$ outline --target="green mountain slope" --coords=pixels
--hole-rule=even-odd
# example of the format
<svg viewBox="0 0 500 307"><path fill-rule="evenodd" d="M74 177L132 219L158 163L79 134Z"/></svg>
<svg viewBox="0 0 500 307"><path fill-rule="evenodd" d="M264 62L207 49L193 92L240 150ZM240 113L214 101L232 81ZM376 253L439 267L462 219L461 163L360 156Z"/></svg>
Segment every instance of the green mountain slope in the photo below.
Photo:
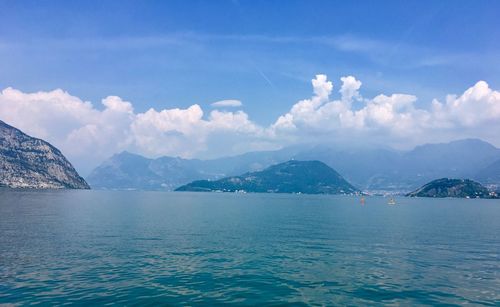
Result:
<svg viewBox="0 0 500 307"><path fill-rule="evenodd" d="M446 197L469 198L491 198L493 197L487 189L479 183L468 179L456 179L442 178L430 182L413 192L407 194L407 196L414 197L437 197L441 198Z"/></svg>
<svg viewBox="0 0 500 307"><path fill-rule="evenodd" d="M189 184L179 187L176 191L213 191L234 192L239 191L261 193L293 193L316 194L348 194L360 192L359 190L346 181L340 174L320 161L300 161L292 160L287 162L282 163L271 166L262 171L255 172L251 172L238 176L229 177L213 181L203 180L195 181Z"/></svg>

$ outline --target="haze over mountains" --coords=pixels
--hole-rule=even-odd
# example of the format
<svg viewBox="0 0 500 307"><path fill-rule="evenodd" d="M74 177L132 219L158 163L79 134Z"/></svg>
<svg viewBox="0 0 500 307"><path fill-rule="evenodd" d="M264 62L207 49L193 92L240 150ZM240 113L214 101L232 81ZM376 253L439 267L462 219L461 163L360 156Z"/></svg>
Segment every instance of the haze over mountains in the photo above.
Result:
<svg viewBox="0 0 500 307"><path fill-rule="evenodd" d="M114 155L92 171L87 178L92 187L100 189L133 189L156 190L171 190L195 180L208 179L219 179L227 176L238 175L250 171L261 170L268 166L294 158L294 150L285 149L280 151L260 152L254 152L232 157L222 158L210 160L186 159L175 157L163 157L155 159L151 159L135 154L124 152Z"/></svg>
<svg viewBox="0 0 500 307"><path fill-rule="evenodd" d="M229 176L236 176L251 171L261 170L271 165L294 159L299 160L316 160L321 161L336 170L348 181L361 190L411 191L432 180L445 177L456 178L473 178L484 184L500 184L500 150L489 143L476 139L466 139L440 144L428 144L417 147L410 151L399 151L388 149L348 149L324 145L299 147L301 146L288 147L277 151L253 152L237 156L209 160L187 159L168 157L152 159L126 152L114 155L97 168L86 179L93 188L106 189L172 190L180 186L196 180L209 179L213 180Z"/></svg>
<svg viewBox="0 0 500 307"><path fill-rule="evenodd" d="M306 161L317 160L334 169L357 189L365 191L390 191L409 192L433 180L440 178L470 178L487 185L500 186L500 150L489 143L476 139L465 139L448 143L420 145L409 151L375 148L346 148L324 145L294 146L275 151L252 152L237 156L206 160L165 157L151 159L127 152L116 154L104 162L88 176L87 181L92 188L103 189L173 190L196 180L217 180L225 177L236 176L250 172L261 171L270 166L292 160ZM87 183L78 174L58 149L43 140L30 137L19 130L0 121L0 186L38 188L88 188Z"/></svg>
<svg viewBox="0 0 500 307"><path fill-rule="evenodd" d="M389 191L408 192L438 178L452 178L473 179L483 184L498 188L500 184L500 150L489 143L476 139L465 139L447 143L421 145L409 151L375 148L345 148L323 145L294 146L275 151L252 152L237 156L206 160L163 157L152 159L126 152L114 155L103 163L91 173L87 180L93 188L102 189L173 190L194 181L205 180L218 181L227 189L229 183L220 178L242 178L249 173L266 175L261 171L271 166L277 167L290 160L305 161L318 161L328 169L332 168L354 186L353 190L343 189L349 193L355 190L372 191ZM85 188L89 187L57 148L42 140L30 137L19 130L0 121L0 186L34 188ZM268 190L281 190L278 183L286 179L273 175L263 181ZM305 163L294 169L301 169L304 175L316 167ZM317 187L314 193L334 193ZM317 172L317 180L321 179L321 172ZM270 178L274 178L276 183L268 182ZM211 190L217 190L218 186L212 186ZM239 190L235 185L233 190Z"/></svg>

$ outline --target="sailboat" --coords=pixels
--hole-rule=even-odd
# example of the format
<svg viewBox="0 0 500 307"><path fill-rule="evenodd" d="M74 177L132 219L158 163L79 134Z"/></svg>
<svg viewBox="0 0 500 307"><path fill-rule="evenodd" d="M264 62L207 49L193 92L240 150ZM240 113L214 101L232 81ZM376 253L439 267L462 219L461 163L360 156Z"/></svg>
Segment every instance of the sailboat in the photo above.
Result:
<svg viewBox="0 0 500 307"><path fill-rule="evenodd" d="M389 205L395 205L396 203L395 199L392 197L391 197L388 202Z"/></svg>

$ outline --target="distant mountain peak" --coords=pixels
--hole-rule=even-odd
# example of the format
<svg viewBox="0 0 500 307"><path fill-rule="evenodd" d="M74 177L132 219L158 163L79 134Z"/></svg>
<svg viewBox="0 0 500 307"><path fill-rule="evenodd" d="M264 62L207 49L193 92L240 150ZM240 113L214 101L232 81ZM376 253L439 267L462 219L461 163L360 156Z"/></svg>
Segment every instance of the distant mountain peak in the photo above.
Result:
<svg viewBox="0 0 500 307"><path fill-rule="evenodd" d="M475 147L480 146L484 148L492 149L493 150L498 149L490 143L480 139L476 138L466 138L462 139L454 140L449 142L435 143L430 143L417 146L413 149L416 151L424 149L435 148L447 148L453 150L459 147L459 148Z"/></svg>

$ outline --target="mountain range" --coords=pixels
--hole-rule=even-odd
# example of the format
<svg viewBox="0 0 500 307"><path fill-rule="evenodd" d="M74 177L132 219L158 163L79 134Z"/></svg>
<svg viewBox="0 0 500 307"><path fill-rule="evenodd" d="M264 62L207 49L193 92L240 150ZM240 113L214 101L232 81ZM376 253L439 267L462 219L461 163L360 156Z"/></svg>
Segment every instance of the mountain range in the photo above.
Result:
<svg viewBox="0 0 500 307"><path fill-rule="evenodd" d="M312 160L321 161L338 172L357 189L371 192L386 191L409 192L436 178L470 178L497 190L500 186L500 149L479 139L464 139L447 143L422 145L408 151L400 151L384 148L347 148L324 145L293 146L274 151L252 152L236 156L209 160L185 159L174 157L163 157L152 159L127 152L116 154L104 162L89 175L86 182L57 148L40 139L34 138L0 120L0 186L32 188L89 188L88 181L93 188L105 189L172 190L197 180L214 180L262 170L270 166L292 160L308 161Z"/></svg>
<svg viewBox="0 0 500 307"><path fill-rule="evenodd" d="M87 180L93 188L104 189L171 190L196 180L216 180L230 176L237 176L244 173L262 170L269 166L291 160L319 160L338 172L358 189L370 191L411 191L436 178L473 178L484 184L500 185L500 150L492 145L479 139L464 139L447 143L422 145L408 151L400 151L382 148L345 148L325 145L313 146L294 146L275 151L252 152L237 156L209 160L185 159L174 157L163 157L152 159L127 152L116 154L92 171Z"/></svg>
<svg viewBox="0 0 500 307"><path fill-rule="evenodd" d="M261 170L271 165L292 159L295 151L288 149L276 151L252 152L237 156L210 160L186 159L175 157L162 157L155 159L151 159L125 151L114 155L91 172L87 180L93 188L102 189L129 189L152 190L171 190L195 180L209 179L213 180L228 176L237 175L250 171Z"/></svg>

